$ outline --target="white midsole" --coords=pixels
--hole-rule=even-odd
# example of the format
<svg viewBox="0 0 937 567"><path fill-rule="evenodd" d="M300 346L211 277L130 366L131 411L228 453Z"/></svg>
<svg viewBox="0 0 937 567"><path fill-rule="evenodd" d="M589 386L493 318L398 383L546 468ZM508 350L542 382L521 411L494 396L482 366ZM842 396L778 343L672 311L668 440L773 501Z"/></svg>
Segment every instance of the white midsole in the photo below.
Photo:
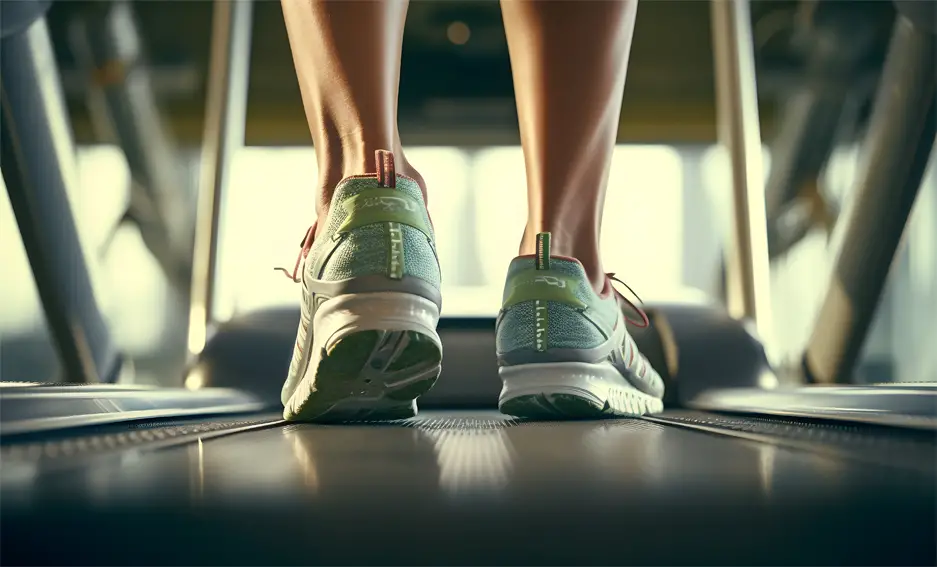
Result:
<svg viewBox="0 0 937 567"><path fill-rule="evenodd" d="M287 405L299 385L310 378L309 373L316 371L322 358L323 348L331 348L341 339L355 332L370 330L401 331L415 331L431 338L441 350L441 342L435 328L439 319L439 308L431 300L412 294L397 292L371 292L339 295L323 302L316 311L301 347L302 359L296 373L285 383L281 393L282 404Z"/></svg>
<svg viewBox="0 0 937 567"><path fill-rule="evenodd" d="M408 331L415 331L428 336L441 348L441 342L436 330L440 315L439 308L430 300L413 294L398 292L373 292L369 293L348 294L337 296L326 301L316 311L313 321L314 336L312 354L320 353L323 348L328 350L344 337L357 332L369 330Z"/></svg>
<svg viewBox="0 0 937 567"><path fill-rule="evenodd" d="M571 362L539 363L499 367L499 374L503 382L503 387L500 397L501 402L521 396L543 394L570 393L580 395L586 393L594 397L597 402L603 403L609 400L612 390L626 390L632 396L644 399L656 406L660 403L660 399L640 391L626 381L610 362L605 361L597 363Z"/></svg>
<svg viewBox="0 0 937 567"><path fill-rule="evenodd" d="M308 373L315 373L322 359L323 349L330 350L340 339L357 332L371 330L398 331L415 331L431 338L441 351L442 347L436 328L439 318L439 308L430 300L413 294L398 292L371 292L340 295L323 302L316 311L310 331L303 346L304 360L297 374L298 379L285 385L281 395L282 401L286 406L301 382L311 379Z"/></svg>

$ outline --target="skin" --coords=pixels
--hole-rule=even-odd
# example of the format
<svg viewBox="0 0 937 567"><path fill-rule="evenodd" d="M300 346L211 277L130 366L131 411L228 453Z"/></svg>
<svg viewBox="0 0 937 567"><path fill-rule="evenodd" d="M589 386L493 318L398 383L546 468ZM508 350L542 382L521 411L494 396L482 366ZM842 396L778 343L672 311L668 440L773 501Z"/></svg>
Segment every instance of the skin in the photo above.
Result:
<svg viewBox="0 0 937 567"><path fill-rule="evenodd" d="M534 236L540 232L552 232L552 253L580 259L597 291L604 289L605 277L599 253L599 240L607 180L616 137L637 6L637 0L502 0L501 5L512 67L528 187L528 217L519 250L520 254L534 254ZM281 0L301 91L320 170L316 188L318 218L326 216L333 188L346 176L374 172L374 151L387 148L395 153L398 172L417 180L426 195L424 180L405 158L397 127L397 102L403 30L408 5L406 1Z"/></svg>

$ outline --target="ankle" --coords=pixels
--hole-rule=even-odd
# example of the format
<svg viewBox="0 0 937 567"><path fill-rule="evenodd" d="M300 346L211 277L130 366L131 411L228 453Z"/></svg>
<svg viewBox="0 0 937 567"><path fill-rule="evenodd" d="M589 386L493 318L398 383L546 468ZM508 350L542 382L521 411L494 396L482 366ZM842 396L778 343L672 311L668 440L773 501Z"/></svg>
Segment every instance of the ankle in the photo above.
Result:
<svg viewBox="0 0 937 567"><path fill-rule="evenodd" d="M326 219L335 188L345 179L352 176L373 175L378 171L374 153L378 150L389 149L394 155L394 162L396 173L413 179L420 188L426 202L427 196L425 181L420 174L406 159L399 141L382 145L377 145L359 140L345 140L341 144L323 145L317 153L317 159L320 167L316 191L317 199L317 213L320 223Z"/></svg>

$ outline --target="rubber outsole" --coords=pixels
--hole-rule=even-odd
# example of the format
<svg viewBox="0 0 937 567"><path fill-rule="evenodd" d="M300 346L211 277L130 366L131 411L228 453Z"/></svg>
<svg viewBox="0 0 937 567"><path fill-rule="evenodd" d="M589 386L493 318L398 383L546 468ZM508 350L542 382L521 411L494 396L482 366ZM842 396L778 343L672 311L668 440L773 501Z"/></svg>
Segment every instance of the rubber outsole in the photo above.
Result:
<svg viewBox="0 0 937 567"><path fill-rule="evenodd" d="M310 372L299 384L286 405L283 415L285 420L326 422L345 421L380 421L406 419L417 415L416 399L430 390L441 372L442 350L435 338L417 331L381 330L363 330L343 336L326 352L322 352L315 373Z"/></svg>
<svg viewBox="0 0 937 567"><path fill-rule="evenodd" d="M543 392L534 394L521 395L502 401L498 406L502 413L523 419L538 420L566 420L638 417L647 414L661 411L662 403L659 409L652 403L636 396L630 397L623 393L603 402L590 395L579 395L572 393ZM624 398L613 402L614 398Z"/></svg>
<svg viewBox="0 0 937 567"><path fill-rule="evenodd" d="M616 367L609 363L561 362L502 366L499 373L504 384L499 400L499 408L502 413L521 418L538 420L589 419L619 417L634 417L662 411L663 407L662 399L636 389Z"/></svg>

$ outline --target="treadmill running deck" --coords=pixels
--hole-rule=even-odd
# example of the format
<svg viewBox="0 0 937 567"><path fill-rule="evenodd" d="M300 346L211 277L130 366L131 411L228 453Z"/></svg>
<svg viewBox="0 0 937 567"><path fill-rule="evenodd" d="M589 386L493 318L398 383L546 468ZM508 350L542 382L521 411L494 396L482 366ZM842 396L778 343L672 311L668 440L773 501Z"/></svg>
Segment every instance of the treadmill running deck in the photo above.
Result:
<svg viewBox="0 0 937 567"><path fill-rule="evenodd" d="M400 425L287 425L274 421L228 435L184 440L170 447L141 441L93 451L71 438L74 448L67 458L5 445L2 479L2 564L568 564L933 564L937 558L933 470L869 462L839 454L713 434L657 421L633 420L523 424L490 412L457 413L428 414ZM913 442L933 449L933 440L918 436Z"/></svg>

